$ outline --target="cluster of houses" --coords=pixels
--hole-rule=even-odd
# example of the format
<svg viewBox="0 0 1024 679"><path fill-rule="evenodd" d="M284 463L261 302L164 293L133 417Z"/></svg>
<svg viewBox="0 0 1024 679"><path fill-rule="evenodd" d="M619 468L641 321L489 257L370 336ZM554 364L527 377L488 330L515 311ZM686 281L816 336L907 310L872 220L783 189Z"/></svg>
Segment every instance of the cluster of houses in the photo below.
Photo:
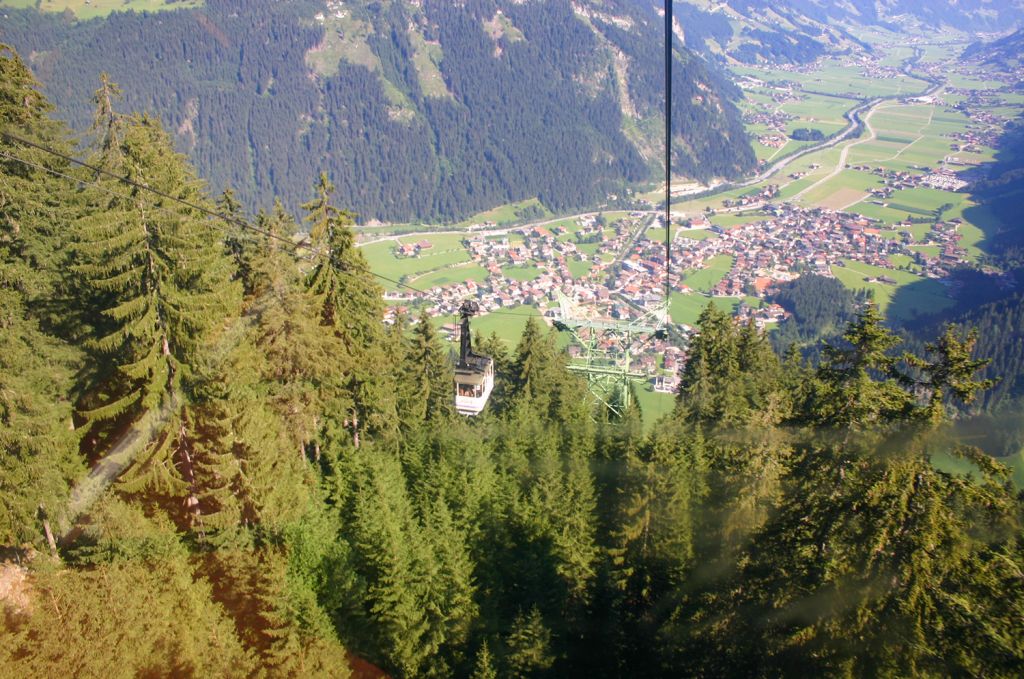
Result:
<svg viewBox="0 0 1024 679"><path fill-rule="evenodd" d="M386 296L398 305L390 307L392 316L405 310L400 303L429 298L431 315L453 315L466 297L477 300L485 312L527 304L546 308L545 316L557 315L556 301L560 292L582 304L599 306L608 318L631 319L664 302L666 267L664 244L659 236L635 238L646 216L638 213L610 225L599 224L593 215L582 219L572 234L560 227L531 226L497 236L473 232L463 241L474 262L488 271L485 281L468 280L431 289L428 297L416 292L394 291ZM959 246L958 219L938 223L922 241L916 243L907 224L898 224L899 238L884 237L876 221L846 212L781 203L763 205L764 219L728 228L713 225L704 214L684 224L690 229L706 229L714 235L701 239L677 236L671 243L672 272L666 277L673 292L728 297L767 297L775 286L809 272L831 277L831 267L850 259L885 269L895 269L891 256L909 255L927 277L946 278L950 269L967 261L966 251ZM687 274L707 267L712 258L723 255L733 258L730 270L706 292L692 290L687 284ZM741 303L736 313L741 320L751 319L761 327L785 319L785 311L777 305L764 303L756 308ZM518 280L507 275L509 268L528 264L541 270L532 280ZM589 264L585 273L574 277L568 265L573 260ZM937 254L915 249L911 245L937 245ZM581 251L577 243L592 242L598 247ZM895 284L894 280L882 274L876 282ZM891 181L907 181L897 173L891 173ZM661 226L657 217L649 225Z"/></svg>
<svg viewBox="0 0 1024 679"><path fill-rule="evenodd" d="M712 257L728 255L734 260L731 269L710 291L711 296L766 296L776 284L810 272L831 277L831 267L852 260L887 269L895 269L891 256L905 254L921 266L923 275L934 278L945 278L951 267L967 262L966 251L958 245L960 219L941 222L919 243L915 243L907 224L896 225L903 235L899 238L884 237L877 223L862 216L828 209L808 208L785 203L762 207L769 218L731 228L708 226L718 236L699 240L677 237L672 246L673 273L669 279L674 290L692 292L678 273L704 268ZM660 298L664 277L664 254L662 243L642 240L635 244L610 286L632 294L640 302ZM781 309L763 307L745 312L761 324L783 318ZM940 253L932 257L909 246L922 244L936 245ZM702 228L695 222L690 227Z"/></svg>
<svg viewBox="0 0 1024 679"><path fill-rule="evenodd" d="M880 60L873 56L865 54L861 54L848 58L840 64L844 66L852 66L858 68L861 76L867 79L876 80L888 80L895 79L905 76L899 67L882 64Z"/></svg>
<svg viewBox="0 0 1024 679"><path fill-rule="evenodd" d="M400 243L395 249L395 257L404 258L418 257L420 254L433 248L433 244L428 240L424 239L416 243L402 244Z"/></svg>
<svg viewBox="0 0 1024 679"><path fill-rule="evenodd" d="M558 316L557 301L559 293L601 309L602 315L618 319L632 319L664 302L666 267L664 244L659 236L635 238L646 217L639 213L610 225L599 224L593 216L582 218L570 237L563 227L530 226L498 236L471 232L464 242L473 260L489 272L483 282L471 280L430 289L431 315L454 315L465 298L476 298L485 312L527 304L539 305L548 317ZM687 285L687 274L706 267L713 256L730 255L732 268L706 293L712 297L767 297L778 284L810 272L831 277L831 267L849 259L893 270L892 255L909 255L927 277L946 278L951 268L967 261L966 252L959 246L958 219L936 224L922 243L915 243L907 224L895 225L904 232L900 238L883 237L877 223L860 215L783 203L762 206L767 218L730 228L714 226L704 214L680 225L692 229L706 229L716 235L701 239L678 237L671 242L672 272L667 278L672 291L700 295ZM635 361L631 368L645 373L659 391L675 390L677 368L685 358L684 351L659 341L647 346L634 346ZM765 303L756 306L742 302L735 311L739 322L753 321L759 328L785 319L787 313L780 305ZM407 311L401 304L425 297L419 293L395 292L385 295L399 305L390 307L390 316ZM540 268L540 274L529 281L507 277L508 268L526 264ZM573 277L567 262L586 261L590 268L580 277ZM937 245L938 254L928 254L909 246L924 244ZM883 274L865 281L894 285L897 281ZM598 246L583 253L576 244L590 241ZM662 226L659 219L650 220L650 227ZM894 172L891 181L906 181ZM694 330L682 325L684 335Z"/></svg>
<svg viewBox="0 0 1024 679"><path fill-rule="evenodd" d="M487 270L488 274L483 282L472 280L435 287L427 292L433 305L428 312L434 315L452 315L467 297L476 299L484 312L526 304L544 305L555 300L559 291L585 302L609 301L612 292L600 282L612 257L608 255L622 249L629 233L643 215L636 214L610 225L602 225L594 214L579 218L573 232L562 226L533 226L509 230L497 236L477 231L467 235L464 244L474 263ZM528 281L507 275L510 270L526 266L538 267L541 273ZM386 298L394 302L413 301L425 296L419 293L403 291L387 293ZM587 273L575 278L568 265L573 261L587 264ZM423 242L410 245L399 245L395 255L423 246ZM390 308L390 317L405 310L400 304ZM585 248L591 255L576 246L586 242L597 246Z"/></svg>

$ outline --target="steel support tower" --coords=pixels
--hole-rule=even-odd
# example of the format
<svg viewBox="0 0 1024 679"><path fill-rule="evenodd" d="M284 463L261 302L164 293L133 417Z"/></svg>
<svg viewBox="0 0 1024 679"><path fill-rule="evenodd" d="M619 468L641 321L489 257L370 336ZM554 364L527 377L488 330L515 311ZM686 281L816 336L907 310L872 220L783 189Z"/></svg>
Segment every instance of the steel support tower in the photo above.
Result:
<svg viewBox="0 0 1024 679"><path fill-rule="evenodd" d="M569 362L568 369L586 377L592 397L616 416L622 416L631 403L632 396L631 385L645 378L645 374L634 369L633 362L634 352L653 340L667 337L667 304L663 303L632 320L620 320L586 317L576 302L559 293L560 319L555 324L559 330L570 333L581 350L580 355Z"/></svg>

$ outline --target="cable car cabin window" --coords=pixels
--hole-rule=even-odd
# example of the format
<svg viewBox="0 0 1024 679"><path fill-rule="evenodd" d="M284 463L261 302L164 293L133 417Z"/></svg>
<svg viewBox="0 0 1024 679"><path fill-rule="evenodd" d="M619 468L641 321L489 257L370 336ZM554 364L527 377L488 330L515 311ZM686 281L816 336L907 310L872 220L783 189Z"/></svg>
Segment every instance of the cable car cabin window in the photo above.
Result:
<svg viewBox="0 0 1024 679"><path fill-rule="evenodd" d="M485 406L493 387L493 360L488 357L469 353L464 361L460 361L455 370L455 386L456 408L459 413L466 415L475 415L480 413Z"/></svg>

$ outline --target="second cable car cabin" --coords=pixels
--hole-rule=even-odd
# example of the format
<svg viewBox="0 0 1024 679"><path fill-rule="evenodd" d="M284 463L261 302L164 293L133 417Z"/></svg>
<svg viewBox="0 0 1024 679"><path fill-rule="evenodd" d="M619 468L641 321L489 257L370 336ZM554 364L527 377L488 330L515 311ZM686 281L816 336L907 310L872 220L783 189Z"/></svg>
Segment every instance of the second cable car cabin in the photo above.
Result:
<svg viewBox="0 0 1024 679"><path fill-rule="evenodd" d="M461 320L459 360L455 367L455 404L457 412L464 415L474 416L480 413L486 405L494 386L494 367L493 358L473 353L471 347L470 317L479 311L479 305L475 302L466 300L460 309Z"/></svg>

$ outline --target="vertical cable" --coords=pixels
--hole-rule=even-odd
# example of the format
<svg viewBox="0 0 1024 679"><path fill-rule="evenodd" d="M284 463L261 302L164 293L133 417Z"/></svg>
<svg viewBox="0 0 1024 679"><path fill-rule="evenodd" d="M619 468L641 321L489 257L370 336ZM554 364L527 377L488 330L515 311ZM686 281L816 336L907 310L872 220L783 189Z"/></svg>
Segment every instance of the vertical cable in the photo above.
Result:
<svg viewBox="0 0 1024 679"><path fill-rule="evenodd" d="M671 270L671 232L670 209L671 187L671 146L672 84L672 66L673 54L672 47L673 25L673 0L665 0L665 9L664 13L665 25L665 250L666 254L665 275L666 304L670 304L671 286L670 280Z"/></svg>

